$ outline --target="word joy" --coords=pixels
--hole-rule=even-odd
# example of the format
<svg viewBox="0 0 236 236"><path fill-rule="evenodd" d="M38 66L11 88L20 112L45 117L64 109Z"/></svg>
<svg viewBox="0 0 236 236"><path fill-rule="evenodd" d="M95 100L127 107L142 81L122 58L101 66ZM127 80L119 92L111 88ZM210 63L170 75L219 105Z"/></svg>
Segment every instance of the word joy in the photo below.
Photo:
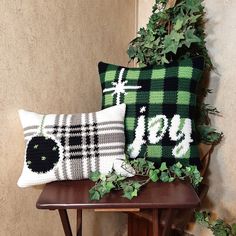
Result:
<svg viewBox="0 0 236 236"><path fill-rule="evenodd" d="M164 135L169 131L169 137L171 141L175 141L177 142L176 146L172 149L172 155L177 158L181 158L186 154L190 147L190 143L194 141L191 138L191 134L192 130L191 125L191 120L187 118L181 119L180 115L174 115L169 124L167 117L164 115L157 115L148 120L148 136L147 138L150 144L156 144L163 139ZM145 115L139 116L137 126L135 130L135 138L132 144L130 144L128 148L130 156L135 159L139 154L143 145L146 144L146 140L144 139L145 131ZM145 107L139 109L141 113L145 112Z"/></svg>

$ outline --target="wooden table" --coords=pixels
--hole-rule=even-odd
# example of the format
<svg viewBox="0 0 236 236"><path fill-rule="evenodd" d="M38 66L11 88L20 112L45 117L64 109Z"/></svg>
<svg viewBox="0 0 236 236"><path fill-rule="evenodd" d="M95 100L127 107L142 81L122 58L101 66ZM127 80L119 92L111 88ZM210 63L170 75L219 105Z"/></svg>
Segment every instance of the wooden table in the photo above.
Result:
<svg viewBox="0 0 236 236"><path fill-rule="evenodd" d="M130 200L121 197L120 193L114 192L105 196L101 201L90 201L88 191L94 184L88 180L81 180L79 181L65 181L49 183L44 188L35 206L39 209L59 210L59 212L64 231L66 236L72 236L72 233L67 213L67 209L77 209L77 236L82 236L82 209L95 209L98 211L138 212L143 209L150 209L153 223L152 232L152 236L164 235L168 235L167 231L168 231L167 227L170 226L171 220L171 211L174 209L179 209L183 208L188 209L192 209L198 206L200 202L200 200L190 183L177 181L173 183L150 183L142 189L138 197ZM161 235L158 213L159 209L169 209L169 223L165 225L167 229L163 229Z"/></svg>

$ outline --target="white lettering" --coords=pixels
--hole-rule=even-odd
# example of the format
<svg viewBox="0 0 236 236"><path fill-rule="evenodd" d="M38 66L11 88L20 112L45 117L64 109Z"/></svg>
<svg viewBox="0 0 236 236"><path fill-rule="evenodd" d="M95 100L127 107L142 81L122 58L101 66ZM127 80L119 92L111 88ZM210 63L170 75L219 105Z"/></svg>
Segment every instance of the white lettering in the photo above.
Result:
<svg viewBox="0 0 236 236"><path fill-rule="evenodd" d="M176 158L180 158L184 156L188 151L190 147L190 143L193 142L191 137L192 129L191 124L191 120L187 118L183 119L178 115L174 115L171 122L169 129L169 136L171 141L176 141L177 145L173 148L172 153ZM149 119L148 126L148 141L152 144L156 144L162 140L164 136L168 129L168 118L164 115L158 115ZM128 151L131 158L136 158L141 151L142 145L146 143L144 139L145 131L145 116L141 115L138 119L138 123L135 132L135 138L132 144L128 145Z"/></svg>
<svg viewBox="0 0 236 236"><path fill-rule="evenodd" d="M186 154L190 147L190 143L194 140L191 139L191 130L192 132L191 125L191 120L187 118L181 121L181 119L179 115L175 115L172 119L171 121L171 125L169 131L169 135L171 140L174 141L178 141L183 140L180 142L173 148L172 153L175 157L180 158L184 155Z"/></svg>
<svg viewBox="0 0 236 236"><path fill-rule="evenodd" d="M142 115L138 118L138 124L135 130L135 138L132 144L129 145L128 150L129 154L131 158L136 158L139 154L141 150L143 144L147 143L146 142L143 138L145 133L145 117L146 116Z"/></svg>
<svg viewBox="0 0 236 236"><path fill-rule="evenodd" d="M149 120L148 125L149 136L148 137L150 143L152 144L156 144L162 139L163 139L164 134L165 134L168 127L168 120L165 115L157 115Z"/></svg>

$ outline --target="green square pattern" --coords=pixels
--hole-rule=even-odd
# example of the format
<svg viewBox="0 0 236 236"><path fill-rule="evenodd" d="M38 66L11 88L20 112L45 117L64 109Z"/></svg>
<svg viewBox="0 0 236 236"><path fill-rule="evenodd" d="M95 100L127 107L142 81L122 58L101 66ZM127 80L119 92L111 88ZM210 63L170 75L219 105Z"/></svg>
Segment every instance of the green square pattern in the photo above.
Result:
<svg viewBox="0 0 236 236"><path fill-rule="evenodd" d="M139 70L128 70L126 77L131 80L137 80L139 78L140 72Z"/></svg>
<svg viewBox="0 0 236 236"><path fill-rule="evenodd" d="M125 120L125 125L127 130L133 131L135 128L136 119L133 117L127 117Z"/></svg>
<svg viewBox="0 0 236 236"><path fill-rule="evenodd" d="M152 157L161 158L162 156L162 146L158 145L148 145L147 150L147 152L148 156Z"/></svg>
<svg viewBox="0 0 236 236"><path fill-rule="evenodd" d="M158 165L165 161L169 165L179 161L185 165L200 165L199 155L197 145L194 117L196 106L196 90L199 79L200 80L204 66L204 60L200 57L190 58L180 61L171 63L167 65L159 65L141 68L128 68L100 62L99 65L99 71L103 94L103 102L102 107L105 108L122 103L126 104L125 130L127 151L132 149L131 156L135 158L146 156L150 160L154 161ZM183 131L183 124L186 119L191 122L191 127L188 126L188 134L183 133L180 139L175 138ZM185 137L189 137L189 133L191 136L187 150L181 148L181 143ZM176 146L180 145L179 157L174 151ZM149 121L153 119L155 122L149 128ZM172 132L177 132L175 137ZM180 120L174 119L179 117Z"/></svg>
<svg viewBox="0 0 236 236"><path fill-rule="evenodd" d="M162 79L162 81L165 77L166 70L164 68L162 69L153 69L152 71L152 75L151 79Z"/></svg>
<svg viewBox="0 0 236 236"><path fill-rule="evenodd" d="M103 101L105 106L108 107L112 106L114 102L113 103L114 96L113 98L112 93L108 93L110 94L105 94L104 97Z"/></svg>
<svg viewBox="0 0 236 236"><path fill-rule="evenodd" d="M131 91L126 95L128 96L124 96L124 103L127 104L134 104L136 102L137 92L133 91Z"/></svg>
<svg viewBox="0 0 236 236"><path fill-rule="evenodd" d="M150 91L149 96L149 103L152 104L163 104L164 95L164 91Z"/></svg>
<svg viewBox="0 0 236 236"><path fill-rule="evenodd" d="M186 105L190 104L190 100L191 94L189 92L183 91L179 91L177 94L177 104L182 105L180 104Z"/></svg>
<svg viewBox="0 0 236 236"><path fill-rule="evenodd" d="M183 78L190 79L191 79L193 71L193 68L191 67L181 67L180 65L178 72L178 76L181 80Z"/></svg>

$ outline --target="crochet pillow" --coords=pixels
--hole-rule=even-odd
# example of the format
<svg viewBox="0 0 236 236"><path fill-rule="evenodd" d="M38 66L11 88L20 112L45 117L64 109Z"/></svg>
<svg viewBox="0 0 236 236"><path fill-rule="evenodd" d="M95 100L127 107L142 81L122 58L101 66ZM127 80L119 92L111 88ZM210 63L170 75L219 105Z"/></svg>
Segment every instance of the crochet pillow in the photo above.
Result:
<svg viewBox="0 0 236 236"><path fill-rule="evenodd" d="M106 174L111 171L113 167L119 174L126 174L121 167L122 159L125 159L124 150L125 145L124 126L125 104L116 106L94 113L68 114L54 114L44 115L22 110L19 111L20 119L24 130L25 142L26 143L24 165L22 173L18 181L18 187L24 187L47 183L52 181L63 180L75 180L88 178L91 171L99 171L104 174Z"/></svg>
<svg viewBox="0 0 236 236"><path fill-rule="evenodd" d="M194 121L196 106L196 89L198 82L202 75L204 64L203 58L199 58L188 59L164 65L140 68L129 68L100 62L98 66L103 94L102 106L105 108L122 103L126 104L125 132L126 136L127 151L131 158L143 157L145 156L158 164L165 161L169 166L179 161L186 165L200 165L199 154L196 139L196 134Z"/></svg>

